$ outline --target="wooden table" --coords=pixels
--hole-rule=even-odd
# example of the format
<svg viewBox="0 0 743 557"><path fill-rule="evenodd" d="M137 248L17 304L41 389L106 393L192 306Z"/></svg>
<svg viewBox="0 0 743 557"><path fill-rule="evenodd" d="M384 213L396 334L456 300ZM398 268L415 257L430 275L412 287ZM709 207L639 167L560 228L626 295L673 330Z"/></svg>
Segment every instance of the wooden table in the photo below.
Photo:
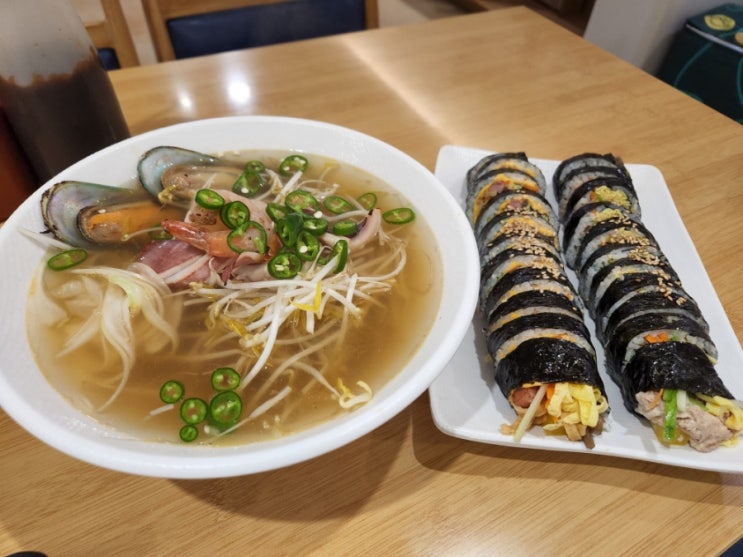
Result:
<svg viewBox="0 0 743 557"><path fill-rule="evenodd" d="M172 481L130 476L93 467L47 448L4 415L0 420L1 471L0 554L35 549L51 555L407 555L716 555L743 535L743 475L727 475L594 455L552 453L485 445L448 437L435 429L425 394L389 423L361 439L326 456L284 469L257 475L210 481ZM323 120L362 130L404 150L432 169L441 145L456 144L496 150L524 150L534 158L559 159L586 150L620 153L626 161L659 166L740 340L743 336L743 294L738 282L743 260L738 242L743 232L743 127L528 10L513 8L420 24L118 71L111 75L133 134L181 121L231 114L279 114Z"/></svg>

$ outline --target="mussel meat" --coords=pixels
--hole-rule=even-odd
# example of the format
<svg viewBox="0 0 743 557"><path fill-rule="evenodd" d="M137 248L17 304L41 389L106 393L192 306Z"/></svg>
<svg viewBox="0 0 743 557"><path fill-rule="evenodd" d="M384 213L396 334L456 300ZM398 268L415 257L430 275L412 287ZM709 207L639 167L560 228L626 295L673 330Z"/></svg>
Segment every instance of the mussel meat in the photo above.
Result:
<svg viewBox="0 0 743 557"><path fill-rule="evenodd" d="M243 171L239 163L190 150L171 146L160 146L149 150L140 159L138 165L138 178L143 188L163 204L187 206L198 190L203 188L220 189L231 189Z"/></svg>
<svg viewBox="0 0 743 557"><path fill-rule="evenodd" d="M43 193L41 201L41 211L45 226L60 240L74 247L90 248L100 245L118 244L129 240L135 233L158 227L163 219L172 218L182 218L183 212L181 208L160 206L151 196L140 190L76 181L64 181L56 184Z"/></svg>

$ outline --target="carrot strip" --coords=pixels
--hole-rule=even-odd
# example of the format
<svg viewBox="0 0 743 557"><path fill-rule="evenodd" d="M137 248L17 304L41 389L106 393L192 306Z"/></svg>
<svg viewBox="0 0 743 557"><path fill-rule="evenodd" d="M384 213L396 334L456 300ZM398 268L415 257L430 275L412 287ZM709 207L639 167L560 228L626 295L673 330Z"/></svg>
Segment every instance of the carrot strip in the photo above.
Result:
<svg viewBox="0 0 743 557"><path fill-rule="evenodd" d="M662 397L664 390L665 389L660 389L657 394L656 396L649 406L648 409L652 409L658 405Z"/></svg>

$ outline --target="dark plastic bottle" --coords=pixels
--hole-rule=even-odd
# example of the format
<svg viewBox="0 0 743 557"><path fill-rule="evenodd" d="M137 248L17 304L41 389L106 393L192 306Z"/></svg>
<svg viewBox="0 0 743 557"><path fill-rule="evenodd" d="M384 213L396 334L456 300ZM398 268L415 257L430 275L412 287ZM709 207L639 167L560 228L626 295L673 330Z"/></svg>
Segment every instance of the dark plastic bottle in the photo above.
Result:
<svg viewBox="0 0 743 557"><path fill-rule="evenodd" d="M18 144L15 135L0 105L0 222L6 220L19 205L31 194L37 186L37 181L30 167L23 151Z"/></svg>
<svg viewBox="0 0 743 557"><path fill-rule="evenodd" d="M129 136L128 128L110 80L75 8L67 0L3 0L2 15L0 19L0 101L12 129L39 183L44 183L65 168L92 153Z"/></svg>

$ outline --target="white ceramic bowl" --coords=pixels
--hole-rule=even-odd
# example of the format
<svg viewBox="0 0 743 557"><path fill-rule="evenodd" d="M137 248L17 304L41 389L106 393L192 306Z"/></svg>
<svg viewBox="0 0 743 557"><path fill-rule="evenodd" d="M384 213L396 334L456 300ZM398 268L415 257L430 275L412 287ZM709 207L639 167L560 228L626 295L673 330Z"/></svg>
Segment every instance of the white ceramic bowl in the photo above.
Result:
<svg viewBox="0 0 743 557"><path fill-rule="evenodd" d="M468 223L455 199L427 169L406 154L374 138L352 130L320 122L279 117L246 116L211 119L172 126L133 137L94 154L65 170L25 201L0 230L0 297L4 316L0 323L0 404L14 420L45 443L80 460L111 469L141 475L172 478L208 478L241 475L283 467L329 452L370 432L404 409L425 391L454 354L471 321L477 297L479 270L477 249ZM25 307L30 282L44 251L19 232L20 227L38 231L43 229L39 208L41 192L53 183L67 178L115 185L134 178L137 158L149 148L160 145L175 145L204 152L241 149L298 150L329 157L352 164L375 175L399 190L429 224L443 257L443 299L429 335L409 363L362 408L322 425L275 441L225 447L196 446L131 439L131 435L103 425L71 406L46 380L35 363L26 338Z"/></svg>

